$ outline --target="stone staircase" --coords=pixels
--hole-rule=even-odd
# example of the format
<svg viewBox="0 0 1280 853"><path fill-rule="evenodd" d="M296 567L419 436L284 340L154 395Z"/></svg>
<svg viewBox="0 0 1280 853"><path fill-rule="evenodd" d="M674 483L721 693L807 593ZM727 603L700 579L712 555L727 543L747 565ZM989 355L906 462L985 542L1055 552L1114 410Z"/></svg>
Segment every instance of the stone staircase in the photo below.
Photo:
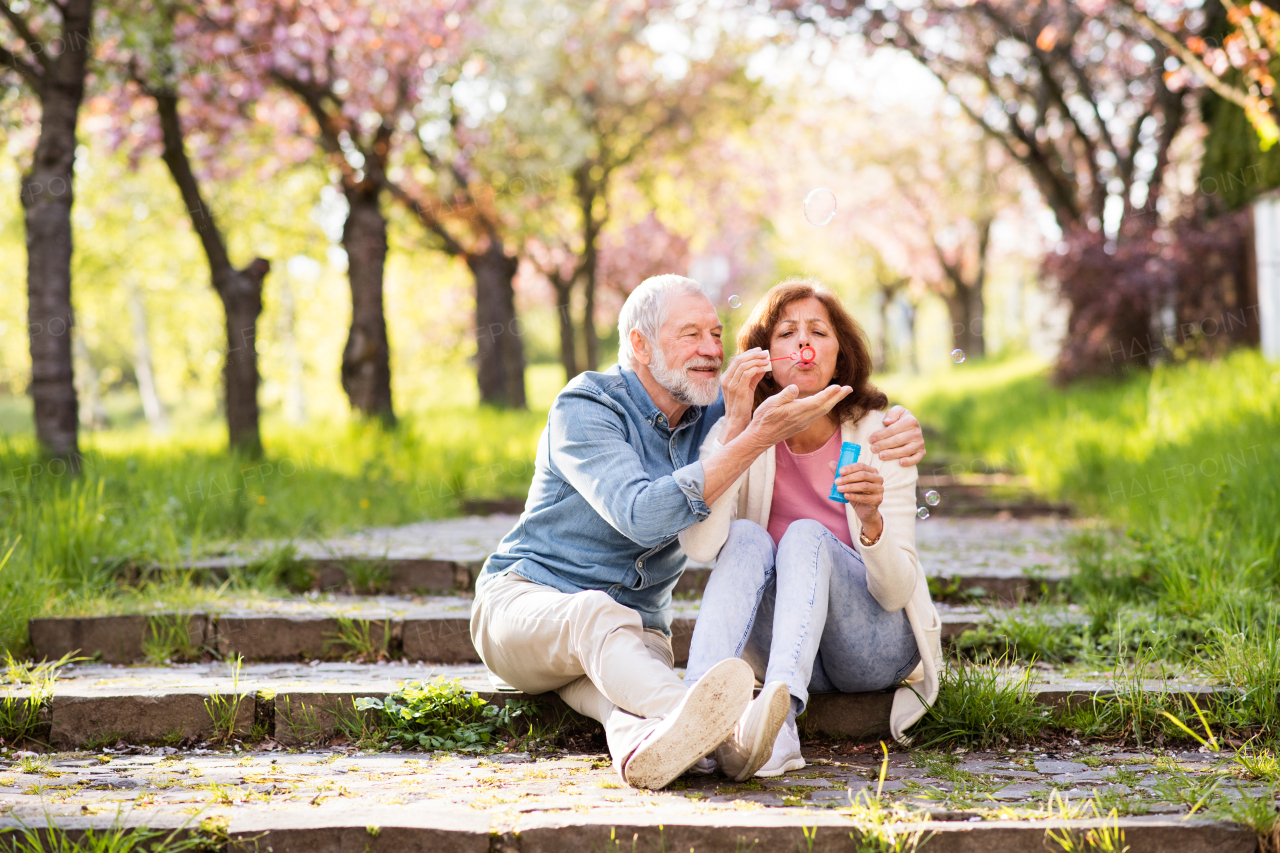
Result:
<svg viewBox="0 0 1280 853"><path fill-rule="evenodd" d="M530 701L540 725L555 727L570 719L558 697L497 692L479 664L468 634L469 595L479 564L515 520L496 515L385 528L325 542L261 543L191 565L138 570L204 572L211 580L285 558L306 592L282 600L222 599L210 607L31 620L30 635L37 660L74 653L94 659L65 666L41 706L35 737L54 751L45 755L0 749L0 829L55 824L74 834L118 824L198 833L219 850L492 851L590 850L684 851L911 849L926 837L929 850L1056 849L1047 831L1105 848L1121 834L1130 851L1258 850L1258 839L1250 828L1191 816L1195 786L1214 784L1228 797L1259 797L1259 789L1230 775L1213 755L1145 752L1061 744L1051 751L974 753L946 758L897 750L883 757L875 741L886 736L891 693L814 695L805 722L808 735L823 736L805 748L810 767L780 779L734 784L721 777L684 777L665 792L621 788L604 754L568 752L548 762L526 754L363 753L342 740L358 697L383 697L405 682L451 678L496 705L515 699ZM921 558L939 598L946 638L980 624L999 608L1038 597L1068 578L1062 545L1072 526L1060 518L1021 519L933 517L916 525ZM1107 696L1119 688L1105 677L1073 678L1037 669L1031 691L1046 710ZM673 643L682 664L709 568L694 565L678 589ZM1198 683L1145 685L1208 700L1215 689ZM36 697L34 687L0 684L0 699L14 704ZM210 703L224 709L217 734Z"/></svg>

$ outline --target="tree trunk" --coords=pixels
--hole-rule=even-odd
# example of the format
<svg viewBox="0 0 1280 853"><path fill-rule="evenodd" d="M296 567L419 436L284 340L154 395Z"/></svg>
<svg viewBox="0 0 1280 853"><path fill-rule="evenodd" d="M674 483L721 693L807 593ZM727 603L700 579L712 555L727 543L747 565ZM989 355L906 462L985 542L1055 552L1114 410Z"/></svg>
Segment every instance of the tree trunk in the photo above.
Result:
<svg viewBox="0 0 1280 853"><path fill-rule="evenodd" d="M984 344L981 288L961 286L953 282L953 291L944 298L947 306L952 325L953 347L962 350L967 358L984 356Z"/></svg>
<svg viewBox="0 0 1280 853"><path fill-rule="evenodd" d="M350 209L341 238L348 257L348 274L352 297L352 318L350 332L343 354L341 374L342 384L352 407L367 416L377 416L387 426L393 426L396 420L392 401L389 347L384 307L384 267L388 249L386 220L380 208L378 184L368 181L343 187Z"/></svg>
<svg viewBox="0 0 1280 853"><path fill-rule="evenodd" d="M889 368L890 353L889 332L889 310L893 301L894 289L882 285L879 289L878 311L879 319L879 331L876 344L875 365L876 370L880 372L887 372Z"/></svg>
<svg viewBox="0 0 1280 853"><path fill-rule="evenodd" d="M244 270L229 269L214 283L225 309L228 350L224 368L225 404L230 446L254 458L262 456L262 448L259 423L260 417L257 393L260 382L256 345L256 325L263 308L263 281L271 265L265 259L257 258Z"/></svg>
<svg viewBox="0 0 1280 853"><path fill-rule="evenodd" d="M303 384L304 365L296 342L296 302L288 276L279 279L279 297L282 319L280 333L284 358L288 374L284 397L284 412L287 423L297 425L305 423L306 417L305 392Z"/></svg>
<svg viewBox="0 0 1280 853"><path fill-rule="evenodd" d="M985 343L985 308L982 282L979 281L971 288L967 307L968 321L971 349L965 349L965 353L980 358L986 356Z"/></svg>
<svg viewBox="0 0 1280 853"><path fill-rule="evenodd" d="M910 357L909 365L911 374L920 374L916 329L917 307L908 300L904 300L902 304L905 323L907 327Z"/></svg>
<svg viewBox="0 0 1280 853"><path fill-rule="evenodd" d="M584 370L597 371L599 366L599 340L596 331L594 314L598 267L598 238L607 215L607 197L603 188L607 185L609 171L604 169L599 180L593 180L591 176L593 166L589 160L575 171L575 183L583 226L583 253L581 268L584 284L584 302L582 328L585 358ZM603 217L596 214L596 201L603 198L605 203Z"/></svg>
<svg viewBox="0 0 1280 853"><path fill-rule="evenodd" d="M145 416L152 430L161 434L169 432L170 426L166 410L159 396L155 381L145 309L136 283L132 277L126 277L126 301L131 320L134 343L134 368Z"/></svg>
<svg viewBox="0 0 1280 853"><path fill-rule="evenodd" d="M270 267L268 260L257 258L243 269L236 269L230 261L222 233L204 199L186 153L176 94L171 92L152 92L160 119L163 143L162 156L181 194L210 266L212 284L223 305L226 319L227 351L224 369L225 410L231 448L254 458L262 455L257 394L260 380L256 353L256 324L262 309L263 280Z"/></svg>
<svg viewBox="0 0 1280 853"><path fill-rule="evenodd" d="M477 360L478 383L481 403L511 408L526 408L524 362L520 329L515 311L513 281L518 265L517 260L505 254L500 240L492 236L484 253L467 255L467 262L475 281Z"/></svg>
<svg viewBox="0 0 1280 853"><path fill-rule="evenodd" d="M586 359L584 366L585 371L596 371L599 367L599 340L596 330L594 313L595 309L596 275L596 252L593 246L587 249L587 262L584 274L584 303L582 329Z"/></svg>
<svg viewBox="0 0 1280 853"><path fill-rule="evenodd" d="M571 311L572 291L573 280L564 281L558 274L550 279L556 294L556 307L560 344L560 359L565 372L566 383L579 373L576 355L575 334Z"/></svg>
<svg viewBox="0 0 1280 853"><path fill-rule="evenodd" d="M92 431L106 428L109 424L105 408L101 400L99 375L92 362L92 358L83 335L76 333L73 337L73 358L77 363L76 372L78 400L82 400L83 404L79 406L79 414L82 420L82 426Z"/></svg>
<svg viewBox="0 0 1280 853"><path fill-rule="evenodd" d="M24 209L28 256L28 315L32 374L30 386L37 440L44 450L65 458L72 470L79 470L78 409L73 370L71 284L73 179L78 113L83 97L88 56L92 49L91 32L93 0L66 0L62 8L61 52L44 60L38 95L41 106L41 128L31 167L21 181L21 202Z"/></svg>

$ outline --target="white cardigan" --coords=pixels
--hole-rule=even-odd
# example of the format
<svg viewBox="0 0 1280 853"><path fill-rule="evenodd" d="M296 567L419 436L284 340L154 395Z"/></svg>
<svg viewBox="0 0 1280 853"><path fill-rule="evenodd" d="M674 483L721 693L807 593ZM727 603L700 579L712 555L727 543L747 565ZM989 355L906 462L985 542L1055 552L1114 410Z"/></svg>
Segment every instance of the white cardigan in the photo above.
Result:
<svg viewBox="0 0 1280 853"><path fill-rule="evenodd" d="M846 510L852 538L864 562L869 591L886 611L893 612L905 608L922 660L894 695L890 720L891 735L902 744L910 742L904 731L921 718L936 698L943 659L940 642L941 627L915 547L916 500L915 489L918 474L915 466L903 467L895 460L884 462L870 453L868 437L883 426L884 413L873 410L853 424L842 424L842 441L861 444L864 455L858 460L875 467L884 479L885 496L879 511L884 520L884 530L874 546L864 546L859 539L861 525L851 503ZM770 446L711 507L711 516L679 533L682 549L695 561L713 562L727 539L732 520L747 519L767 529L776 472L776 448ZM718 439L724 427L724 419L712 427L699 453L703 459L723 446Z"/></svg>

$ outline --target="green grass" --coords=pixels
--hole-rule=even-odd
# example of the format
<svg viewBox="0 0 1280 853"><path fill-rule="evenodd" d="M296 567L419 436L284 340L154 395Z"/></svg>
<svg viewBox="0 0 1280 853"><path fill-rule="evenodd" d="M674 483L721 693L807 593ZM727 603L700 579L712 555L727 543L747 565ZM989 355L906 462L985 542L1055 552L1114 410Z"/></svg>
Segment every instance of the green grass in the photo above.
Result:
<svg viewBox="0 0 1280 853"><path fill-rule="evenodd" d="M979 748L1026 742L1036 738L1049 724L1048 713L1037 702L1031 687L1031 670L1019 670L998 663L994 665L961 664L947 667L941 675L938 697L922 719L910 729L913 746L924 749L960 746Z"/></svg>
<svg viewBox="0 0 1280 853"><path fill-rule="evenodd" d="M1048 367L1026 356L990 364L968 363L926 380L891 377L882 384L938 434L929 449L948 458L941 471L978 472L1010 462L1028 476L1040 493L1074 501L1086 514L1139 524L1181 521L1200 513L1223 481L1260 502L1252 516L1261 518L1276 507L1278 487L1263 488L1280 463L1280 449L1273 445L1275 426L1280 419L1280 366L1268 363L1255 351L1239 351L1220 361L1157 367L1152 373L1136 373L1123 380L1090 380L1059 389L1047 381ZM934 473L937 464L926 457L921 473Z"/></svg>
<svg viewBox="0 0 1280 853"><path fill-rule="evenodd" d="M1077 533L1070 545L1075 571L1058 600L1002 615L991 627L960 639L960 652L979 661L1003 655L1114 668L1137 664L1140 654L1199 668L1238 691L1239 698L1218 710L1228 730L1274 739L1280 732L1276 698L1280 685L1280 455L1280 366L1266 362L1257 351L1241 350L1217 361L1164 365L1117 380L1092 380L1057 389L1048 382L1048 367L1026 357L962 365L930 379L892 379L884 384L931 429L930 453L921 466L923 474L963 474L1010 468L1025 476L1042 496L1073 502L1083 516L1101 519L1102 526ZM1081 627L1046 620L1047 610L1066 601L1078 604L1087 620ZM1127 724L1144 726L1144 708ZM946 493L936 513L946 515Z"/></svg>
<svg viewBox="0 0 1280 853"><path fill-rule="evenodd" d="M399 524L461 514L466 500L524 495L531 477L537 437L545 421L545 411L513 412L485 409L456 409L404 420L391 432L371 424L317 425L303 429L278 426L265 432L266 457L257 463L228 455L216 429L159 441L144 433L85 435L86 466L81 478L67 476L59 465L39 458L29 438L12 437L0 443L0 592L0 650L21 651L26 643L26 621L34 616L94 609L116 598L169 600L182 595L183 579L156 583L141 591L120 584L139 565L173 565L197 555L215 553L233 541L269 538L285 540L324 536L373 525ZM270 593L307 579L292 578L288 552L233 577L228 590ZM363 586L377 582L373 576L352 579Z"/></svg>
<svg viewBox="0 0 1280 853"><path fill-rule="evenodd" d="M116 820L110 828L87 828L80 830L67 830L60 827L47 814L43 826L28 825L19 818L20 828L0 830L0 848L10 849L15 853L140 853L181 853L211 849L221 840L203 825L198 828L180 827L169 831L138 827L124 827L123 812L118 812Z"/></svg>

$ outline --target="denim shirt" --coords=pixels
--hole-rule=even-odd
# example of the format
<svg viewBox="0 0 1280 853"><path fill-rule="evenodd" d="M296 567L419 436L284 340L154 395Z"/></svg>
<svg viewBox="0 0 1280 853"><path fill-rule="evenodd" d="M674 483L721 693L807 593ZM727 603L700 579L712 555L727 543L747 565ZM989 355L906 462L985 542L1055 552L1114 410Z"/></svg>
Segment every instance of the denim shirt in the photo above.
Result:
<svg viewBox="0 0 1280 853"><path fill-rule="evenodd" d="M706 479L698 454L707 431L725 412L722 398L710 407L690 407L673 430L633 371L616 366L603 373L585 372L574 379L556 397L539 441L533 479L525 508L518 523L486 561L477 582L478 595L489 579L508 570L566 593L598 589L639 613L645 627L671 634L671 592L687 563L677 533L710 515L702 496Z"/></svg>

